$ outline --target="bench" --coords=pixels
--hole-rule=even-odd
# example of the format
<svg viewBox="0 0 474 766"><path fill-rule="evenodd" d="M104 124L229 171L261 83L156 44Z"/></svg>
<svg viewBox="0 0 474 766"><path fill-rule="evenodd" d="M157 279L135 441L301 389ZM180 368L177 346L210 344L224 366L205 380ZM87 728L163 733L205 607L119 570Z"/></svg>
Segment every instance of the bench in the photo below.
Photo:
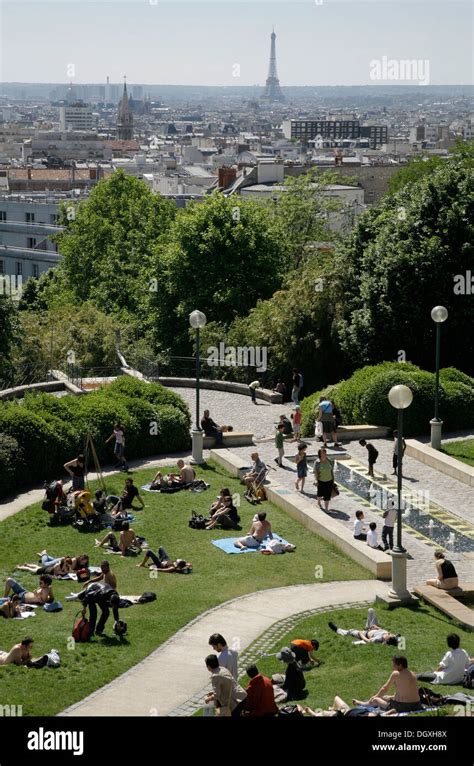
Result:
<svg viewBox="0 0 474 766"><path fill-rule="evenodd" d="M448 591L437 588L433 586L424 584L414 587L414 593L434 606L468 630L474 631L474 611L459 601L459 597L474 595L474 583L463 583L462 587L455 588Z"/></svg>
<svg viewBox="0 0 474 766"><path fill-rule="evenodd" d="M254 444L253 439L253 433L249 432L239 432L234 431L223 433L223 445L227 448L232 447L251 446ZM214 437L204 436L203 441L203 445L204 449L210 449L216 446L216 441Z"/></svg>

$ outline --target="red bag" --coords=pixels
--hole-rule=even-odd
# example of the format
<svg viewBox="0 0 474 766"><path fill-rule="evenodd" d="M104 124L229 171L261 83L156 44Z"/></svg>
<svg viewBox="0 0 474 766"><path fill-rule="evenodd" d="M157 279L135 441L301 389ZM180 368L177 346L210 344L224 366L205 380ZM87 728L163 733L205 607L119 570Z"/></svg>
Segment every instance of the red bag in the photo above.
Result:
<svg viewBox="0 0 474 766"><path fill-rule="evenodd" d="M76 620L73 628L72 635L76 642L88 642L90 634L90 625L88 620L84 617L82 615L82 612L78 612L77 614L82 616L78 620Z"/></svg>

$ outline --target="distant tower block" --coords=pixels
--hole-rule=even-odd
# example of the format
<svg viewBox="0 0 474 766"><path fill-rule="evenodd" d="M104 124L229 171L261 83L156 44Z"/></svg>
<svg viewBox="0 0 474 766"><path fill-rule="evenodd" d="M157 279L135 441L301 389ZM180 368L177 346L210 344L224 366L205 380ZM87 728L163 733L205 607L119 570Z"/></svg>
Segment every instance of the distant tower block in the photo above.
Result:
<svg viewBox="0 0 474 766"><path fill-rule="evenodd" d="M129 140L133 139L133 115L129 105L129 103L126 82L126 78L124 81L124 88L122 98L119 104L117 126L117 135L120 140Z"/></svg>
<svg viewBox="0 0 474 766"><path fill-rule="evenodd" d="M276 35L273 29L271 36L271 46L269 67L267 80L266 81L265 91L261 98L271 102L282 102L286 100L282 92L277 74L276 57Z"/></svg>

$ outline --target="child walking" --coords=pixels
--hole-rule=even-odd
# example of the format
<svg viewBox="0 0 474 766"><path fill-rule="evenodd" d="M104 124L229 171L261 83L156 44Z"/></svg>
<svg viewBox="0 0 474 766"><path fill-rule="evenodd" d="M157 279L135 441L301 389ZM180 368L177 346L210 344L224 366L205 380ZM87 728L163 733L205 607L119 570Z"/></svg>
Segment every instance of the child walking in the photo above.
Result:
<svg viewBox="0 0 474 766"><path fill-rule="evenodd" d="M297 471L297 479L295 485L296 490L303 493L305 481L307 474L308 469L307 464L307 457L306 452L307 446L306 444L302 444L298 447L298 451L296 459ZM301 488L299 487L301 482Z"/></svg>
<svg viewBox="0 0 474 766"><path fill-rule="evenodd" d="M279 423L277 427L275 438L275 446L278 451L278 457L275 458L275 460L280 467L284 467L282 462L284 455L284 438L283 434L284 428L284 423Z"/></svg>
<svg viewBox="0 0 474 766"><path fill-rule="evenodd" d="M368 475L374 478L374 471L373 467L378 457L379 453L377 449L370 443L366 442L366 440L362 439L358 442L361 446L366 447L368 454Z"/></svg>

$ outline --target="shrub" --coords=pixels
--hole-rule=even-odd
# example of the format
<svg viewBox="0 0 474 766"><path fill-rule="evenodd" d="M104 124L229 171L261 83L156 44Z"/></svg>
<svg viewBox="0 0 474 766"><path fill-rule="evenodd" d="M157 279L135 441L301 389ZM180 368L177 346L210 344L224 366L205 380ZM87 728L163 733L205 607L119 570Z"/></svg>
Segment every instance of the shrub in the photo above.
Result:
<svg viewBox="0 0 474 766"><path fill-rule="evenodd" d="M474 379L465 373L453 367L445 368L440 370L440 380L443 384L447 382L461 383L466 385L469 387L474 387Z"/></svg>
<svg viewBox="0 0 474 766"><path fill-rule="evenodd" d="M45 393L28 394L23 401L0 403L0 498L13 489L62 475L64 463L84 451L87 435L91 435L99 462L111 462L113 443L105 444L106 440L112 433L114 424L119 420L124 428L126 439L126 455L128 459L167 452L177 452L189 448L190 413L187 406L178 395L157 384L149 384L131 379L120 378L109 386L81 397L66 396L60 399Z"/></svg>
<svg viewBox="0 0 474 766"><path fill-rule="evenodd" d="M308 437L314 435L314 425L320 394L323 393L333 399L341 411L344 424L371 424L396 428L397 420L397 411L389 404L388 393L391 387L398 384L405 384L413 391L413 403L404 413L404 431L407 436L429 432L429 422L434 415L435 375L408 363L389 363L367 366L355 372L352 377L305 398L302 403L302 435ZM449 368L440 372L439 412L444 424L444 430L455 430L472 427L474 423L474 379L454 368Z"/></svg>
<svg viewBox="0 0 474 766"><path fill-rule="evenodd" d="M25 467L22 451L16 439L5 433L0 433L0 496L4 496L13 491L16 482L21 476Z"/></svg>

